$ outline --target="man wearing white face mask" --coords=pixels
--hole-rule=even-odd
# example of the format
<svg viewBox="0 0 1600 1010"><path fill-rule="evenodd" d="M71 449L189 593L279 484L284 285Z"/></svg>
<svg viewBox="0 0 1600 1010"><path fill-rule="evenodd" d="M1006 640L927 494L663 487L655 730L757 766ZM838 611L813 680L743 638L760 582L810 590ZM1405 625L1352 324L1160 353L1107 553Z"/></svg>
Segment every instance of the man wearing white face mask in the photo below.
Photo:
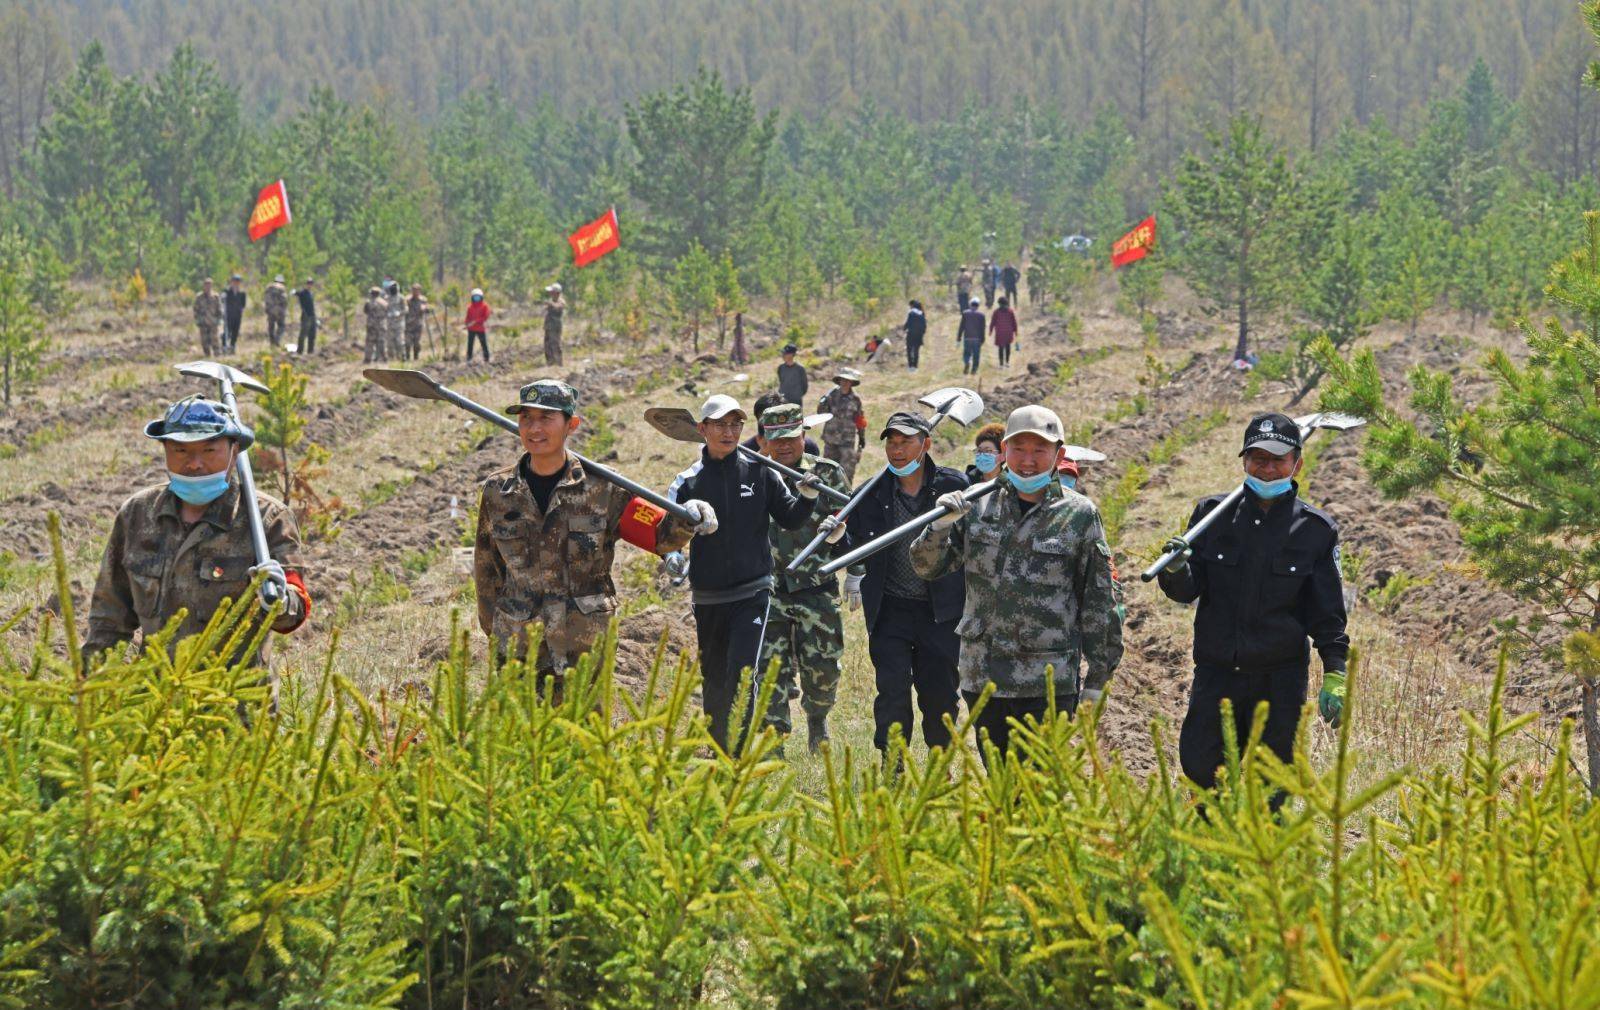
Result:
<svg viewBox="0 0 1600 1010"><path fill-rule="evenodd" d="M253 433L216 402L191 397L172 405L163 417L146 425L146 436L163 442L168 481L139 491L122 505L114 521L92 597L84 653L91 656L129 642L137 631L146 639L162 630L181 609L187 612L168 650L179 640L201 631L227 600L238 600L259 570L266 574L259 597L263 613L270 608L266 586L272 583L284 606L271 627L280 634L296 630L309 616L311 600L294 559L301 543L292 515L284 505L266 494L256 494L271 559L258 567L253 551L248 510L242 506L233 463L253 440Z"/></svg>
<svg viewBox="0 0 1600 1010"><path fill-rule="evenodd" d="M1179 603L1197 602L1194 647L1195 677L1178 745L1184 774L1200 786L1211 788L1224 757L1220 701L1230 699L1238 742L1247 741L1258 702L1270 704L1262 741L1284 762L1290 761L1309 678L1308 638L1321 655L1324 672L1318 707L1324 719L1336 725L1342 714L1348 638L1339 564L1338 527L1331 517L1299 500L1294 479L1302 467L1300 430L1294 421L1281 413L1253 417L1246 431L1241 455L1247 492L1189 545L1176 538L1167 545L1180 553L1158 577L1163 593ZM1190 520L1190 527L1219 506L1225 494L1200 499Z"/></svg>

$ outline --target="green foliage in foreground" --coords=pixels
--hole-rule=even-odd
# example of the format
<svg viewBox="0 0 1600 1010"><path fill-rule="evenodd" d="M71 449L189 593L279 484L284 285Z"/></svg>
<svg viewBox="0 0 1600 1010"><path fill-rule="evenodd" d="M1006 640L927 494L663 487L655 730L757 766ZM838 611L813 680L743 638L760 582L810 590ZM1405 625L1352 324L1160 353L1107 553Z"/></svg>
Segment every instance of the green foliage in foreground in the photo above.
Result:
<svg viewBox="0 0 1600 1010"><path fill-rule="evenodd" d="M785 1007L1262 1007L1592 1007L1600 1005L1600 816L1564 763L1513 777L1505 745L1526 720L1507 718L1497 692L1486 716L1463 716L1467 737L1459 767L1361 777L1344 728L1331 769L1278 765L1251 740L1242 741L1205 819L1167 767L1142 780L1096 744L1097 712L1024 732L1020 755L987 776L969 750L937 755L891 779L832 754L822 796L795 794L767 736L738 760L715 753L691 707L690 667L658 657L642 702L620 688L610 641L577 669L564 702L553 706L514 665L471 688L464 641L404 698L364 700L329 666L276 717L267 710L256 672L221 665L232 614L169 658L161 641L131 662L111 662L78 686L69 611L64 627L47 621L31 656L0 658L0 895L0 999L17 1006L693 1006L715 986L732 1003ZM1292 795L1281 820L1266 813L1271 789Z"/></svg>

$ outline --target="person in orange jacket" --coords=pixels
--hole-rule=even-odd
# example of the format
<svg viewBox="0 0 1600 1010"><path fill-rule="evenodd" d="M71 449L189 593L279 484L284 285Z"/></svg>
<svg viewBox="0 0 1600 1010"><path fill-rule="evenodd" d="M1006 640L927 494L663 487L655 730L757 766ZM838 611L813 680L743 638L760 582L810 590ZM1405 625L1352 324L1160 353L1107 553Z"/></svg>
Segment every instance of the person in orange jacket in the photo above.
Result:
<svg viewBox="0 0 1600 1010"><path fill-rule="evenodd" d="M470 301L467 307L464 322L467 333L466 361L472 360L474 337L482 347L483 359L486 363L490 360L490 353L487 344L486 329L491 310L480 288L473 288L470 294Z"/></svg>

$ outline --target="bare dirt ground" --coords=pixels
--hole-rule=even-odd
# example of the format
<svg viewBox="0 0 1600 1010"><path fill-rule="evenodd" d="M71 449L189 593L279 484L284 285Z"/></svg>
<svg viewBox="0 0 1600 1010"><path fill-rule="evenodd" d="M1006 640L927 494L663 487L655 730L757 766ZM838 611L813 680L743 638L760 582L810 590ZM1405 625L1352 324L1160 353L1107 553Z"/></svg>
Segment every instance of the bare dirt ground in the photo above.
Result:
<svg viewBox="0 0 1600 1010"><path fill-rule="evenodd" d="M1009 369L998 369L990 347L978 377L961 376L954 318L935 297L921 370L908 372L899 342L865 365L864 337L901 318L897 307L865 321L826 307L808 314L820 334L803 354L819 397L835 364L850 361L866 371L861 391L874 424L940 385L971 385L983 395L994 420L1023 402L1044 402L1057 410L1077 437L1110 457L1085 471L1084 488L1096 501L1113 492L1135 464L1143 468L1115 544L1128 598L1127 656L1110 696L1101 734L1108 747L1137 769L1153 768L1152 720L1176 726L1187 696L1190 614L1136 578L1163 540L1179 530L1195 498L1236 483L1238 433L1252 412L1283 407L1290 395L1229 369L1226 325L1198 313L1182 290L1171 290L1152 338L1113 310L1110 287L1072 307L1081 324L1023 305L1021 342ZM447 650L452 620L467 628L477 654L483 651L461 556L479 481L517 456L513 438L441 403L406 400L364 381L358 343L334 331L316 358L287 358L311 380L308 438L330 453L313 484L324 498L339 497L347 510L303 555L317 607L310 626L281 647L276 661L285 677L320 668L335 627L346 674L373 692L426 675ZM0 647L28 649L40 605L52 592L44 518L61 514L79 619L111 519L123 498L162 477L157 454L139 429L169 401L200 390L169 367L198 355L184 300L169 297L133 316L114 312L100 292L83 291L84 305L56 332L49 376L0 418L0 620L28 611ZM1359 467L1360 434L1332 437L1314 454L1304 493L1340 520L1346 549L1362 557L1361 583L1351 586L1353 636L1368 657L1372 718L1362 724L1363 743L1396 761L1427 762L1458 738L1453 711L1482 701L1498 649L1492 621L1517 612L1517 602L1486 587L1470 567L1443 501L1383 502ZM693 447L660 439L641 419L647 405L692 405L710 391L729 392L747 403L770 387L782 328L760 308L746 321L754 362L737 370L707 333L699 356L663 333L636 345L619 338L586 339L581 305L573 314L565 369L544 368L534 318L514 307L499 314L492 365L428 358L419 366L454 388L499 409L524 381L555 371L583 393L587 443L635 478L660 488L693 459ZM624 677L642 683L664 632L670 656L695 647L685 592L665 585L652 559L624 546L615 573L630 610L617 646ZM1392 383L1417 362L1460 372L1464 390L1481 395L1482 384L1465 377L1484 349L1516 341L1442 316L1427 319L1417 337L1383 327L1368 338ZM872 678L859 619L851 614L835 740L862 748L870 741ZM1551 670L1529 660L1515 670L1516 704L1545 712L1544 736L1576 697ZM970 434L951 426L936 438L936 458L955 467L970 462ZM233 364L260 373L265 323L252 316ZM1370 598L1398 572L1419 584L1382 610ZM871 440L858 479L874 473L881 460ZM804 755L795 759L803 786L817 775ZM1159 445L1180 447L1171 458L1150 457Z"/></svg>

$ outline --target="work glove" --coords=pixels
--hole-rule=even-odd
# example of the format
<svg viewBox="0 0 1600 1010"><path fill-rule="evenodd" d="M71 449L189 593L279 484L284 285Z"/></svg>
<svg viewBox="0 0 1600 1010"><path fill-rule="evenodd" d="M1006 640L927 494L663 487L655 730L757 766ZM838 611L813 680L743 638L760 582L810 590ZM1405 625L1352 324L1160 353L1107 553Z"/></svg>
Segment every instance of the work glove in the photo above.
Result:
<svg viewBox="0 0 1600 1010"><path fill-rule="evenodd" d="M247 573L252 578L261 573L265 576L258 589L259 598L264 609L269 608L275 603L283 599L287 605L288 586L285 569L277 560L268 560L250 568Z"/></svg>
<svg viewBox="0 0 1600 1010"><path fill-rule="evenodd" d="M865 430L858 430L857 434L858 450L864 450L866 446L866 439Z"/></svg>
<svg viewBox="0 0 1600 1010"><path fill-rule="evenodd" d="M1189 560L1193 553L1193 548L1179 536L1167 541L1163 546L1163 555L1172 552L1176 552L1173 560L1166 565L1164 571L1173 574L1180 574L1187 566Z"/></svg>
<svg viewBox="0 0 1600 1010"><path fill-rule="evenodd" d="M821 484L821 479L815 474L809 474L795 484L797 492L803 499L814 500L818 497Z"/></svg>
<svg viewBox="0 0 1600 1010"><path fill-rule="evenodd" d="M1325 671L1318 697L1318 710L1323 720L1336 729L1341 723L1346 693L1346 671L1339 669Z"/></svg>
<svg viewBox="0 0 1600 1010"><path fill-rule="evenodd" d="M860 609L862 602L861 586L864 575L847 574L844 584L844 590L848 607L852 611Z"/></svg>
<svg viewBox="0 0 1600 1010"><path fill-rule="evenodd" d="M819 532L827 534L825 539L828 544L835 544L842 540L846 531L846 524L840 520L837 515L826 517L819 525Z"/></svg>
<svg viewBox="0 0 1600 1010"><path fill-rule="evenodd" d="M663 557L663 565L671 585L681 586L687 578L689 571L689 560L681 551L673 551Z"/></svg>
<svg viewBox="0 0 1600 1010"><path fill-rule="evenodd" d="M690 532L695 535L709 535L715 533L719 526L718 517L710 504L702 500L690 500L683 506L695 516L695 524Z"/></svg>
<svg viewBox="0 0 1600 1010"><path fill-rule="evenodd" d="M964 497L960 491L951 491L940 495L936 500L936 506L946 510L945 514L932 521L931 525L934 530L947 530L964 517L973 508L973 503Z"/></svg>

